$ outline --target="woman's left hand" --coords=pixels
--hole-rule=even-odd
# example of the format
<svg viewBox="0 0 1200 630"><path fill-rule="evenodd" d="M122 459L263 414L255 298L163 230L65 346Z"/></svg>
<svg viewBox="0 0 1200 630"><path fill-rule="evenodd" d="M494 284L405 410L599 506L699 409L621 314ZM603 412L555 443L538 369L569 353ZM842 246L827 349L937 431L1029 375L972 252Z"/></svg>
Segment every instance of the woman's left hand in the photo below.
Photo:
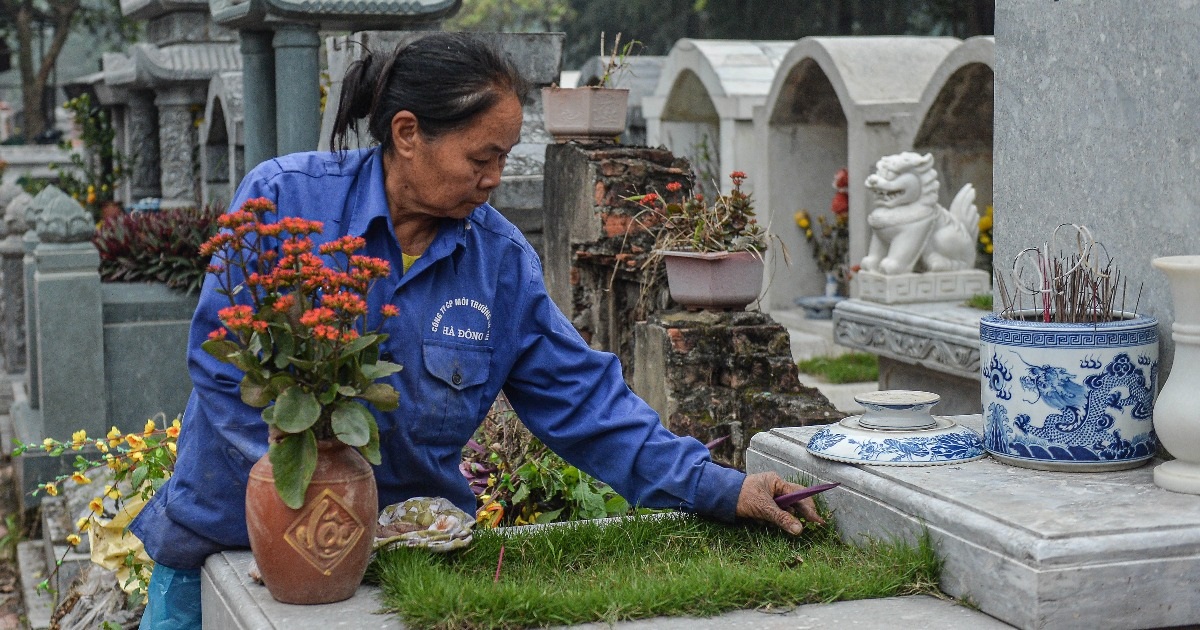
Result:
<svg viewBox="0 0 1200 630"><path fill-rule="evenodd" d="M791 534L798 535L803 531L803 524L796 516L778 507L774 501L775 497L802 490L804 486L784 481L776 472L763 472L747 475L740 492L736 509L736 516L774 524ZM802 500L795 504L804 520L813 523L822 524L826 523L818 513L813 499L809 497Z"/></svg>

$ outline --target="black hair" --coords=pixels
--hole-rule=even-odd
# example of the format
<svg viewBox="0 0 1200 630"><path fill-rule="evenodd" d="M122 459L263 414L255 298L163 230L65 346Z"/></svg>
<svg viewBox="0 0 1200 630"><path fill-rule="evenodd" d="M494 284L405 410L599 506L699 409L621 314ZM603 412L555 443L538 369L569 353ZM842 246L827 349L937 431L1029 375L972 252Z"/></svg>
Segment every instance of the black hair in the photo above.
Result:
<svg viewBox="0 0 1200 630"><path fill-rule="evenodd" d="M386 150L391 149L391 121L398 111L409 111L417 118L420 132L428 139L468 126L474 119L511 93L524 102L529 85L512 63L483 41L468 34L437 32L398 46L389 56L367 51L362 59L350 65L343 80L337 113L331 136L331 147L335 150L346 150L348 131L357 132L358 120L366 117L370 136Z"/></svg>

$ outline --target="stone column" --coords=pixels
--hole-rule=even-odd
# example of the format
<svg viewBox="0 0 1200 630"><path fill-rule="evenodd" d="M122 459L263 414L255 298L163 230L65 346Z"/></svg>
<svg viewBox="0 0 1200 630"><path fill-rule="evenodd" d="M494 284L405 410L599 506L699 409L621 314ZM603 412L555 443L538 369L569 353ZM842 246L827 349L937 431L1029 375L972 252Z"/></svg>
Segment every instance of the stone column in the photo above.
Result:
<svg viewBox="0 0 1200 630"><path fill-rule="evenodd" d="M275 59L271 44L272 36L271 31L254 31L244 30L239 32L241 53L243 61L244 147L245 170L251 169L260 163L277 155L275 81Z"/></svg>
<svg viewBox="0 0 1200 630"><path fill-rule="evenodd" d="M184 87L170 87L159 92L154 102L158 109L158 131L161 172L160 182L161 188L162 208L196 207L199 201L195 185L196 175L194 158L197 146L197 134L193 121L192 106L203 101L203 95L196 99L192 89Z"/></svg>
<svg viewBox="0 0 1200 630"><path fill-rule="evenodd" d="M0 349L3 355L3 365L5 373L12 374L24 372L26 368L24 250L22 238L27 229L25 214L33 198L23 193L8 204L5 212L4 229L7 236L0 243L0 292L3 296L0 306Z"/></svg>
<svg viewBox="0 0 1200 630"><path fill-rule="evenodd" d="M152 92L139 90L130 92L126 112L126 144L122 149L132 162L129 184L131 202L147 197L161 197L161 175L159 159L159 138L158 115L154 105L154 96Z"/></svg>
<svg viewBox="0 0 1200 630"><path fill-rule="evenodd" d="M32 253L35 265L33 298L37 315L36 334L30 343L36 345L37 375L42 424L40 434L29 437L51 437L67 441L74 430L86 429L89 435L102 435L106 429L102 311L98 250L90 241L94 228L90 215L75 201L57 189L49 189L58 193L50 198L36 218L35 229L39 240ZM38 433L33 427L25 427L32 433Z"/></svg>
<svg viewBox="0 0 1200 630"><path fill-rule="evenodd" d="M280 155L296 152L317 150L320 130L319 79L320 64L318 55L320 40L315 26L301 25L286 25L276 31L273 40L275 59L275 89L277 149ZM248 93L245 97L246 104L251 101ZM251 122L246 119L246 129Z"/></svg>

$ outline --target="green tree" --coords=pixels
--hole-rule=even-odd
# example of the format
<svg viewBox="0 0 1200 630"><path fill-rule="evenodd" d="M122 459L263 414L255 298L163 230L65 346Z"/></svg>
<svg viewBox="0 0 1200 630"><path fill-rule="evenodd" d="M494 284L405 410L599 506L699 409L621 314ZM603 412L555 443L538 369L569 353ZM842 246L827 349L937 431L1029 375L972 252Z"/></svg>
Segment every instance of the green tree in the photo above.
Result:
<svg viewBox="0 0 1200 630"><path fill-rule="evenodd" d="M47 129L48 123L44 106L49 81L58 59L72 32L82 28L96 34L101 34L122 42L136 39L137 25L123 17L120 11L120 0L0 0L0 36L16 39L17 64L21 82L25 123L23 133L26 139L32 139ZM38 32L45 28L51 33L49 41L40 57L35 53L34 44Z"/></svg>
<svg viewBox="0 0 1200 630"><path fill-rule="evenodd" d="M466 2L458 14L446 22L445 29L452 31L538 32L561 31L568 20L572 18L573 13L567 0L475 0L470 2Z"/></svg>

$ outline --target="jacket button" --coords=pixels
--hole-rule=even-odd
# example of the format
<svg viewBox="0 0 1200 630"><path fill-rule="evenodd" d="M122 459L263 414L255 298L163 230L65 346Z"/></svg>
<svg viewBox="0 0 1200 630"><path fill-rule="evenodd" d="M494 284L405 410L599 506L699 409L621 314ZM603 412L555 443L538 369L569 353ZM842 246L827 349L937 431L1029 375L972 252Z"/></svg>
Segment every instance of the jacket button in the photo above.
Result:
<svg viewBox="0 0 1200 630"><path fill-rule="evenodd" d="M452 376L451 380L453 385L457 386L461 385L462 381L462 377L460 373L456 371Z"/></svg>

